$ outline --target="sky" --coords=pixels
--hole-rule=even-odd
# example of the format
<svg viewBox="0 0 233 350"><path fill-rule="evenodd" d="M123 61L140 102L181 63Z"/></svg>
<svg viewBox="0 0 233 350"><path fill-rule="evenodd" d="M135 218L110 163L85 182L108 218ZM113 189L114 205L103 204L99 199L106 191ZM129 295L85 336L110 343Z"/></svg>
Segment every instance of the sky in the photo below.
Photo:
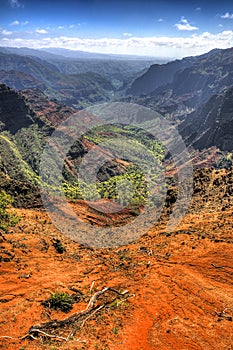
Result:
<svg viewBox="0 0 233 350"><path fill-rule="evenodd" d="M94 52L118 54L130 54L144 56L175 58L201 54L216 48L227 48L233 46L233 1L219 0L196 0L176 1L166 0L162 1L152 0L64 0L0 0L0 46L17 47L28 47L34 49L56 47Z"/></svg>

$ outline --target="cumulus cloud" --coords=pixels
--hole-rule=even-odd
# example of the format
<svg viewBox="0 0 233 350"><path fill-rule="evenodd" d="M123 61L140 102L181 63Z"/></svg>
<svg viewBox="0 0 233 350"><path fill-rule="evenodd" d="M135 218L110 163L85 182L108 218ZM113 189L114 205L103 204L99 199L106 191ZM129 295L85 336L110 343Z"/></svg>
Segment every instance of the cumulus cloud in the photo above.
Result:
<svg viewBox="0 0 233 350"><path fill-rule="evenodd" d="M135 54L143 56L148 55L152 56L177 57L177 58L187 56L201 54L216 48L228 48L232 46L233 38L233 31L223 31L219 33L214 34L207 32L200 34L193 34L187 37L140 37L110 38L105 38L93 39L64 36L35 38L26 39L21 37L16 38L10 37L0 37L0 46L19 47L28 47L37 49L43 47L47 48L56 47L74 50L81 50L93 52L129 54Z"/></svg>
<svg viewBox="0 0 233 350"><path fill-rule="evenodd" d="M12 32L4 29L2 31L1 29L1 34L4 35L11 35L12 33Z"/></svg>
<svg viewBox="0 0 233 350"><path fill-rule="evenodd" d="M160 19L159 17L158 22L163 22L165 20L161 18Z"/></svg>
<svg viewBox="0 0 233 350"><path fill-rule="evenodd" d="M194 10L197 11L201 11L201 9L202 8L198 7Z"/></svg>
<svg viewBox="0 0 233 350"><path fill-rule="evenodd" d="M48 31L44 29L37 29L35 32L39 34L48 34Z"/></svg>
<svg viewBox="0 0 233 350"><path fill-rule="evenodd" d="M132 37L132 33L126 32L125 32L122 34L126 37Z"/></svg>
<svg viewBox="0 0 233 350"><path fill-rule="evenodd" d="M224 19L233 19L233 14L231 14L228 12L227 12L223 15L221 15L221 18Z"/></svg>
<svg viewBox="0 0 233 350"><path fill-rule="evenodd" d="M22 8L25 6L17 0L9 0L10 6L13 8Z"/></svg>
<svg viewBox="0 0 233 350"><path fill-rule="evenodd" d="M183 16L180 21L180 23L176 23L175 26L178 30L183 31L192 31L197 30L200 28L191 25L191 24L188 23L187 18L186 20Z"/></svg>

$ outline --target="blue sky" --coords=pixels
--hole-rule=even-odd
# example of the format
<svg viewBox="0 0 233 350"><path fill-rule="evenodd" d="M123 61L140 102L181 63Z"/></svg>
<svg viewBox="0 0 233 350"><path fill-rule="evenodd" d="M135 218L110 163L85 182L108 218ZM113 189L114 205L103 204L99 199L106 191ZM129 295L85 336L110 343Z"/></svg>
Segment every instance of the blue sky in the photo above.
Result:
<svg viewBox="0 0 233 350"><path fill-rule="evenodd" d="M232 46L233 40L233 2L227 1L209 1L205 0L193 1L166 1L146 0L142 1L136 0L78 0L74 1L68 0L64 1L58 0L51 1L43 0L0 0L1 9L0 20L0 46L25 46L33 48L48 47L59 47L96 52L145 55L161 57L181 57L205 52L215 47L224 48Z"/></svg>

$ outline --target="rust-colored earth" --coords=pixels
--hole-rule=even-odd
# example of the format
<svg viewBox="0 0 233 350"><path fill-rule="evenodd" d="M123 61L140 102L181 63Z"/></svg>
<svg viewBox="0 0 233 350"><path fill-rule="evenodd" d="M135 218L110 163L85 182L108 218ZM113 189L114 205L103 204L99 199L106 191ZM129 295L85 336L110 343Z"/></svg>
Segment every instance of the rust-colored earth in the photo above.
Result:
<svg viewBox="0 0 233 350"><path fill-rule="evenodd" d="M231 192L232 172L225 171L219 172L208 170L204 175L199 174L189 212L174 232L166 233L163 219L146 235L131 245L112 249L91 249L80 245L63 236L51 223L45 212L27 209L16 209L22 218L19 224L1 239L0 248L1 263L0 290L0 348L6 350L48 349L129 350L202 350L233 350L233 282L232 249L233 209ZM33 325L53 319L62 319L75 312L86 308L88 299L75 304L72 310L67 314L44 307L41 302L45 300L55 291L64 291L72 294L76 288L88 297L106 286L115 288L120 291L129 290L128 295L91 316L69 341L52 339L38 335L35 340L28 337L21 339ZM58 254L53 245L54 239L59 239L66 250L63 254ZM65 329L57 329L57 334L65 338L73 329L71 325ZM76 203L76 209L84 212L82 203Z"/></svg>

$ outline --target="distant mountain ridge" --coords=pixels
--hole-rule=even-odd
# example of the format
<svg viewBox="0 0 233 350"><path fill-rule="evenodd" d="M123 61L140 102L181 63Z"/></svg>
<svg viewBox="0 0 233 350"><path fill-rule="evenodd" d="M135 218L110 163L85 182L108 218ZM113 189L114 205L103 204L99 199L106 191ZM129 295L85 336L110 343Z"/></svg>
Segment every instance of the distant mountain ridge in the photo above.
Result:
<svg viewBox="0 0 233 350"><path fill-rule="evenodd" d="M137 60L137 61L141 60L162 63L169 61L171 59L165 58L159 58L147 56L130 55L114 54L108 54L91 52L78 50L73 50L53 47L49 48L33 49L25 47L19 47L21 48L13 47L0 47L0 51L3 53L11 53L20 55L25 56L34 56L45 59L65 58L68 59L83 59L98 60L96 59L105 60Z"/></svg>
<svg viewBox="0 0 233 350"><path fill-rule="evenodd" d="M0 82L4 83L13 88L20 89L40 88L43 91L49 96L69 105L76 105L78 109L87 103L106 101L110 98L111 94L115 89L111 83L105 77L93 72L77 74L62 74L57 67L51 63L37 57L27 56L23 56L12 54L0 53Z"/></svg>
<svg viewBox="0 0 233 350"><path fill-rule="evenodd" d="M129 95L144 97L154 99L157 105L162 103L165 105L183 103L186 107L195 108L206 102L212 95L218 93L221 89L233 84L233 50L231 48L222 50L218 49L213 50L206 54L194 57L189 57L171 62L161 65L153 65L140 77L135 80L127 91Z"/></svg>
<svg viewBox="0 0 233 350"><path fill-rule="evenodd" d="M69 105L78 108L85 108L86 105L98 102L104 102L112 98L119 88L124 85L125 81L132 81L137 75L152 64L156 60L145 58L129 57L109 55L100 55L89 53L60 49L51 49L52 53L42 50L37 50L26 48L18 48L0 47L0 81L15 89L24 89L39 88L49 96Z"/></svg>

